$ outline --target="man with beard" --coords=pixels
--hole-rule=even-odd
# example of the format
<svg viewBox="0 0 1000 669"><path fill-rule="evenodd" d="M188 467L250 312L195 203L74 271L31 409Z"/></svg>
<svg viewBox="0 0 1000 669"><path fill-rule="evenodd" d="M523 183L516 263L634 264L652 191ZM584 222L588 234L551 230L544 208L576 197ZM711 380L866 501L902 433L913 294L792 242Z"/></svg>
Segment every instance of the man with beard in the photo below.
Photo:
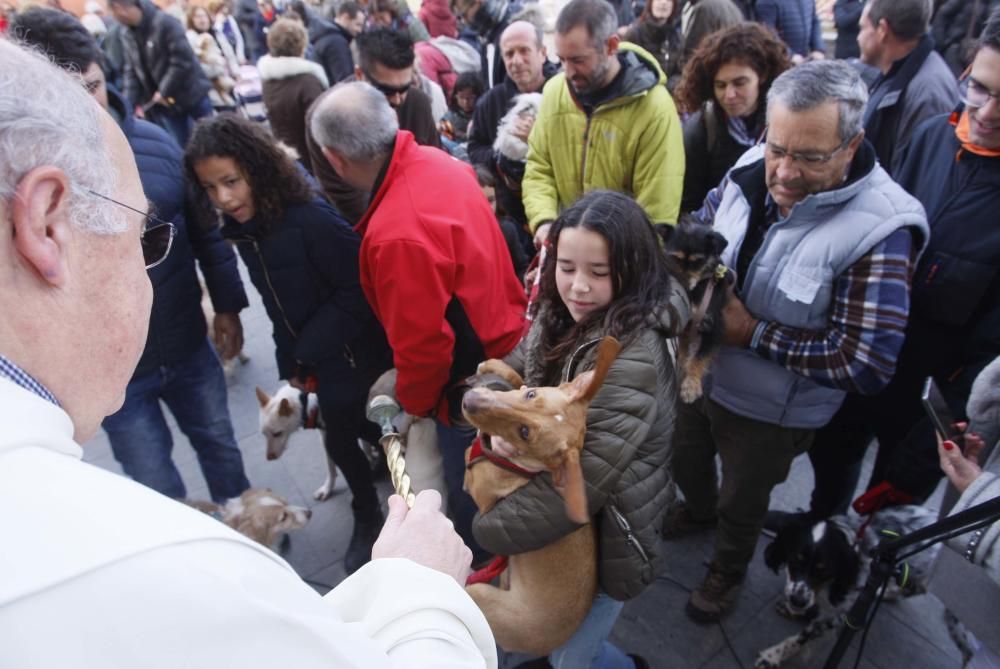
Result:
<svg viewBox="0 0 1000 669"><path fill-rule="evenodd" d="M724 343L711 364L703 397L686 397L678 412L673 458L674 476L685 497L664 530L673 537L717 524L714 552L705 581L690 596L686 611L697 622L715 622L732 608L758 541L773 487L786 479L792 460L811 447L815 432L834 415L848 392L873 395L885 387L895 372L910 306L910 279L916 258L930 235L923 206L889 178L863 134L862 117L869 94L857 71L842 61L813 61L788 70L774 81L768 95L766 143L750 149L709 196L701 213L728 242L721 259L738 277L723 311ZM721 489L716 487L716 453L722 461Z"/></svg>
<svg viewBox="0 0 1000 669"><path fill-rule="evenodd" d="M542 106L529 138L529 150L523 185L523 200L529 224L538 244L543 241L553 220L585 192L594 189L608 189L631 194L656 224L675 224L679 212L685 165L682 132L676 109L665 87L666 77L653 56L638 46L619 42L617 16L607 0L573 0L561 10L556 23L555 49L564 69L544 86Z"/></svg>

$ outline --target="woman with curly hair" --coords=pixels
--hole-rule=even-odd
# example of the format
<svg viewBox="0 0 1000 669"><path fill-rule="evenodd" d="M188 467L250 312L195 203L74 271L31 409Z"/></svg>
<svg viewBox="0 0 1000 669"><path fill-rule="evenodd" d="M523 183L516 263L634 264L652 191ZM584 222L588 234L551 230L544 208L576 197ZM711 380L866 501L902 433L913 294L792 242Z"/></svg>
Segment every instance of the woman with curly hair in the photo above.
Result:
<svg viewBox="0 0 1000 669"><path fill-rule="evenodd" d="M392 365L386 338L360 288L358 263L360 239L342 217L314 191L305 173L260 125L232 114L223 114L197 124L185 151L185 169L198 209L211 225L213 206L221 215L223 236L234 242L272 323L279 377L300 390L315 392L326 427L324 438L327 454L344 475L353 495L354 530L343 565L350 574L368 561L383 520L368 461L356 442L360 435L375 444L379 435L376 426L365 419L366 392L378 376Z"/></svg>
<svg viewBox="0 0 1000 669"><path fill-rule="evenodd" d="M767 92L775 78L790 66L785 45L766 28L757 23L742 23L709 35L703 40L686 64L679 84L674 94L681 111L691 114L684 123L684 141L687 160L681 210L686 212L698 209L710 189L718 185L722 178L743 153L755 144L764 130Z"/></svg>

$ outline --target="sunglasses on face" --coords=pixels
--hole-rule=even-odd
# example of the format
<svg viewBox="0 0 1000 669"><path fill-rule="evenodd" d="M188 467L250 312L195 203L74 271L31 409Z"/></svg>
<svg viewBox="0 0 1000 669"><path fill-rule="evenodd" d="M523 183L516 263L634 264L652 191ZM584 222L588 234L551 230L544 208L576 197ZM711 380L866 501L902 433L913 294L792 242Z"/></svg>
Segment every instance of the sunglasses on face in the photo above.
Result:
<svg viewBox="0 0 1000 669"><path fill-rule="evenodd" d="M368 83L386 96L397 95L403 95L407 93L412 86L412 82L408 82L400 86L393 86L383 83L372 77L369 73L365 72L365 77Z"/></svg>
<svg viewBox="0 0 1000 669"><path fill-rule="evenodd" d="M177 229L172 223L164 221L148 213L143 212L128 205L94 191L88 190L89 194L139 214L145 218L145 226L140 239L146 270L152 269L164 261L169 253Z"/></svg>

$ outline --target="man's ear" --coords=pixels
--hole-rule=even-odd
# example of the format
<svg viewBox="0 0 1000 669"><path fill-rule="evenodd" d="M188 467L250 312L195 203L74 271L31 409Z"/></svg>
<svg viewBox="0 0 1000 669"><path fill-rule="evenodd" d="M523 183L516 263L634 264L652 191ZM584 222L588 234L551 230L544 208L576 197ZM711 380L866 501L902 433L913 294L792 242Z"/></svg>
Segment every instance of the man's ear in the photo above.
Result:
<svg viewBox="0 0 1000 669"><path fill-rule="evenodd" d="M321 150L324 156L339 176L343 177L346 165L346 162L341 157L341 156L327 147L321 147Z"/></svg>
<svg viewBox="0 0 1000 669"><path fill-rule="evenodd" d="M41 166L26 173L18 183L12 199L11 216L13 227L13 244L18 253L46 282L56 288L64 285L67 275L66 250L70 235L69 202L71 195L69 180L63 171L53 166Z"/></svg>
<svg viewBox="0 0 1000 669"><path fill-rule="evenodd" d="M610 36L606 42L606 55L610 57L615 55L618 51L621 40L621 38L616 32Z"/></svg>

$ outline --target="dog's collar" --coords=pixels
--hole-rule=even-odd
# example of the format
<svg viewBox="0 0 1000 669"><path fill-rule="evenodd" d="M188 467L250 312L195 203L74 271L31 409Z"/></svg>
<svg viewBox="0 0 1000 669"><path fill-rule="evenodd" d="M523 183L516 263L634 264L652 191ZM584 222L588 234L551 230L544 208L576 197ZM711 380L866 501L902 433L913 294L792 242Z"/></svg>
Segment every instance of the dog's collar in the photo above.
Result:
<svg viewBox="0 0 1000 669"><path fill-rule="evenodd" d="M319 407L317 402L314 406L310 408L309 403L309 395L311 394L304 391L300 391L300 401L303 427L306 429L314 429L318 427Z"/></svg>
<svg viewBox="0 0 1000 669"><path fill-rule="evenodd" d="M488 460L495 465L526 478L534 478L539 472L531 471L520 467L511 461L499 456L491 450L484 449L482 445L482 440L478 435L471 444L471 451L469 455L467 467L471 466L475 463L484 459Z"/></svg>
<svg viewBox="0 0 1000 669"><path fill-rule="evenodd" d="M724 280L729 270L727 266L720 262L716 267L711 277L699 303L691 319L692 329L697 332L703 320L717 285Z"/></svg>

